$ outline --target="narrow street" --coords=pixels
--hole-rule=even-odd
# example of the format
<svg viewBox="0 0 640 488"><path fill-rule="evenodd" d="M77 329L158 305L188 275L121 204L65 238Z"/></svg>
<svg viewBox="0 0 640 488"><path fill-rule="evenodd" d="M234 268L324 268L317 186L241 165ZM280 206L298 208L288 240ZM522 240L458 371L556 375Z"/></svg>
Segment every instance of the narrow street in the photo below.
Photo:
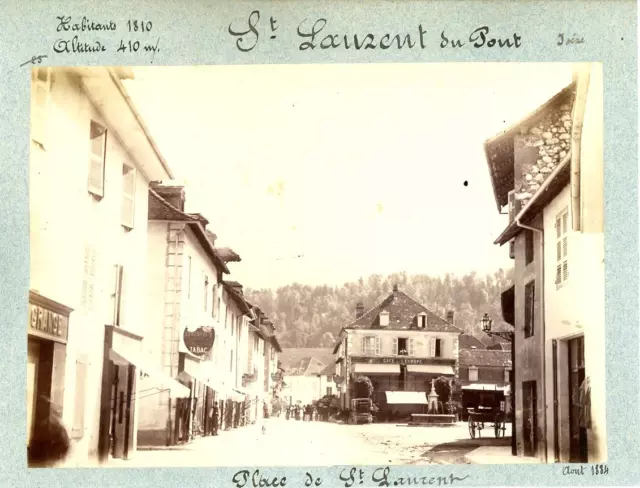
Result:
<svg viewBox="0 0 640 488"><path fill-rule="evenodd" d="M167 467L188 466L198 467L243 466L314 466L337 465L397 465L443 463L470 463L465 458L466 454L482 446L509 446L511 437L495 439L489 430L485 438L470 440L466 422L450 427L413 427L391 424L350 425L322 422L306 422L273 418L265 421L265 434L258 424L221 433L217 436L201 438L185 446L171 449L147 450L137 451L133 459L127 461L112 460L108 467Z"/></svg>

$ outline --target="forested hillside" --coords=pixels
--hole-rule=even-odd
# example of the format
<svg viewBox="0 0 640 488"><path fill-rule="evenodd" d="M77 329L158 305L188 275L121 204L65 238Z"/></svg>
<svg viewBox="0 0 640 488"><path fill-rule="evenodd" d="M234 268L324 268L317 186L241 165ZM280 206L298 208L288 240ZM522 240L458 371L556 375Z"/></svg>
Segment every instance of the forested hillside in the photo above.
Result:
<svg viewBox="0 0 640 488"><path fill-rule="evenodd" d="M479 320L486 311L494 320L494 326L510 327L501 321L500 293L512 285L512 270L505 271L501 269L492 275L480 276L473 273L460 277L449 275L442 277L431 277L427 275L411 275L403 273L386 276L374 275L339 287L292 284L279 288L275 291L268 289L256 290L246 289L245 294L248 300L261 308L275 324L280 343L284 347L332 347L340 329L354 319L356 302L363 301L366 311L391 293L394 284L398 284L401 291L420 302L429 309L445 318L447 310L452 309L456 313L455 324L478 337L482 336Z"/></svg>

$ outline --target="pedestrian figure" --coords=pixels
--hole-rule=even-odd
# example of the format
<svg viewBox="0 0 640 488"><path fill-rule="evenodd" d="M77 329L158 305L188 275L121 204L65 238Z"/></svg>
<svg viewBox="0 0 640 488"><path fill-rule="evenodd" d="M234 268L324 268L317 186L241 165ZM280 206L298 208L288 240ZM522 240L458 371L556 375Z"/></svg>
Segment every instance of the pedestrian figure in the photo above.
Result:
<svg viewBox="0 0 640 488"><path fill-rule="evenodd" d="M218 421L219 409L217 403L218 402L213 402L212 409L211 407L212 426L212 432L213 436L218 435L218 425L219 419Z"/></svg>
<svg viewBox="0 0 640 488"><path fill-rule="evenodd" d="M71 445L70 437L59 416L54 410L49 417L37 423L34 427L34 434L27 451L28 463L28 467L35 468L53 467L66 459L69 453Z"/></svg>

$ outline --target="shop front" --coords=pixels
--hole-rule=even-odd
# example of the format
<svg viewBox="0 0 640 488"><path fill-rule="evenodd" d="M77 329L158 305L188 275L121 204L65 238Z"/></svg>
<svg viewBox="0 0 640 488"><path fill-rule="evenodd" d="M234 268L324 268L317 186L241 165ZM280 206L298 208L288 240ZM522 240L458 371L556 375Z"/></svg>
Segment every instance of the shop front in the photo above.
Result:
<svg viewBox="0 0 640 488"><path fill-rule="evenodd" d="M110 457L128 459L137 448L136 422L139 398L168 391L170 399L178 401L190 395L190 390L156 368L149 365L142 352L142 337L119 326L106 325L105 333L102 384L101 388L98 454L100 462L105 462ZM138 379L143 375L149 377L151 387L139 392Z"/></svg>
<svg viewBox="0 0 640 488"><path fill-rule="evenodd" d="M69 319L72 309L40 295L30 290L29 297L28 350L27 371L27 450L38 431L42 432L54 416L62 417L65 374L66 348L68 337Z"/></svg>

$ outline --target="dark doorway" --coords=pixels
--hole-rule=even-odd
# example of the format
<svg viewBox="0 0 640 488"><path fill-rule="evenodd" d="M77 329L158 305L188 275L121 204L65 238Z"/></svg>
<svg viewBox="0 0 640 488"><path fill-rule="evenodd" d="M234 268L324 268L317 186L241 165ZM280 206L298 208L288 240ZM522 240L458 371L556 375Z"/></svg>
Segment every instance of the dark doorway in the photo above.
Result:
<svg viewBox="0 0 640 488"><path fill-rule="evenodd" d="M523 382L523 434L524 456L535 456L537 443L537 386L535 381Z"/></svg>
<svg viewBox="0 0 640 488"><path fill-rule="evenodd" d="M580 420L581 412L580 389L585 377L584 344L584 338L580 337L575 339L568 341L569 358L568 371L569 376L570 426L570 462L581 463L587 463L588 459L587 438L586 427L581 424Z"/></svg>

